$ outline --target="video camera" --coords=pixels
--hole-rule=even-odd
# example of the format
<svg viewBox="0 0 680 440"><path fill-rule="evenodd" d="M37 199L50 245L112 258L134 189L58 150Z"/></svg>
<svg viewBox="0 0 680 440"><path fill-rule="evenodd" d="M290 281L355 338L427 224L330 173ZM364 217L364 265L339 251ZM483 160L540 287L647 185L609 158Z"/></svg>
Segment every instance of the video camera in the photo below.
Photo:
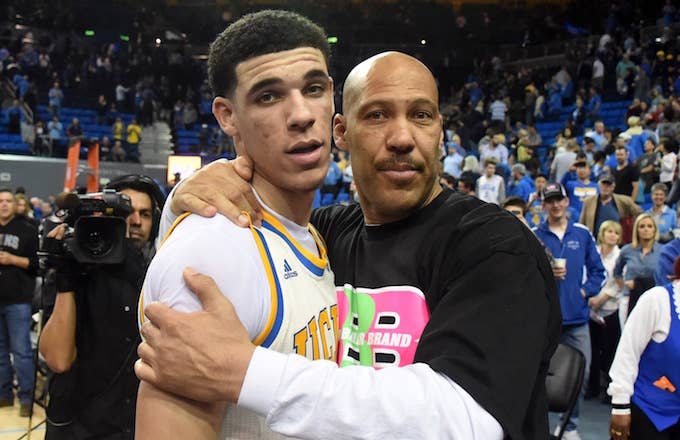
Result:
<svg viewBox="0 0 680 440"><path fill-rule="evenodd" d="M49 257L69 257L80 263L107 264L119 264L125 259L125 241L127 230L127 216L133 211L129 196L107 188L103 192L78 195L71 193L60 195L57 199L58 210L55 215L57 219L44 227L45 234L61 223L66 223L69 227L62 243L56 240L44 240L40 254Z"/></svg>

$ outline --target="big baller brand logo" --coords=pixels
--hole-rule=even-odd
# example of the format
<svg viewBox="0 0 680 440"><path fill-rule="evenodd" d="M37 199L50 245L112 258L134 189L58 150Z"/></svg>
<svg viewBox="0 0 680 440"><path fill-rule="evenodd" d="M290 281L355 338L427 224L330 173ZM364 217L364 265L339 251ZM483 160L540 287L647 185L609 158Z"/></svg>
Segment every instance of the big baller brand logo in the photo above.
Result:
<svg viewBox="0 0 680 440"><path fill-rule="evenodd" d="M376 368L408 365L413 363L414 355L423 330L430 318L423 292L412 286L390 286L377 289L355 288L349 284L337 289L339 322L343 324L339 341L338 360L340 366L357 365L372 366Z"/></svg>

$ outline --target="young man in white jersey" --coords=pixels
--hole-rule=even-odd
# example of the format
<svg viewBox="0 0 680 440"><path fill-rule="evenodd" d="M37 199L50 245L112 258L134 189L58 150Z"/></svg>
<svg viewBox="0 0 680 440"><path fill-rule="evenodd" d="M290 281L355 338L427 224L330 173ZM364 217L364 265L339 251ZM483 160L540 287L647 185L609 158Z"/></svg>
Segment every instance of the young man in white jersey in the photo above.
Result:
<svg viewBox="0 0 680 440"><path fill-rule="evenodd" d="M484 162L484 174L478 178L476 188L477 197L488 203L493 203L499 205L505 198L505 186L503 178L495 173L498 162L495 157L487 157Z"/></svg>
<svg viewBox="0 0 680 440"><path fill-rule="evenodd" d="M324 245L315 230L308 223L315 190L325 178L330 156L330 124L333 113L333 85L327 66L329 47L323 30L305 18L291 12L267 10L245 16L228 27L212 44L208 63L210 83L214 93L213 112L222 129L234 138L238 154L251 157L254 165L253 191L264 206L262 226L241 229L224 217L204 218L194 215L181 216L167 235L147 273L140 300L140 310L150 302L159 301L177 310L192 312L202 310L202 306L184 282L182 272L187 265L211 275L230 299L251 340L256 344L286 353L296 353L309 358L336 360L337 303L332 272L329 267ZM243 409L230 407L225 411L224 403L200 404L162 391L146 382L139 389L136 429L137 438L214 438L219 432L221 438L281 438L267 428L262 417ZM140 327L146 318L140 313Z"/></svg>

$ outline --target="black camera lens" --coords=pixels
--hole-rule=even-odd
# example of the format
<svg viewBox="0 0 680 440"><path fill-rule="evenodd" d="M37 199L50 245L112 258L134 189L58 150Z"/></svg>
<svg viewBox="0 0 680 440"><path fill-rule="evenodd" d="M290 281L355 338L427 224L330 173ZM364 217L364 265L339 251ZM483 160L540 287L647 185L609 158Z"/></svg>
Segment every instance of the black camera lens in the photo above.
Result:
<svg viewBox="0 0 680 440"><path fill-rule="evenodd" d="M92 231L81 237L81 241L79 244L92 255L95 256L100 257L108 253L111 249L112 241L110 235L105 231Z"/></svg>
<svg viewBox="0 0 680 440"><path fill-rule="evenodd" d="M76 237L77 243L80 249L86 254L95 259L104 257L110 252L114 245L114 239L113 232L108 225L105 217L93 217L86 219L89 221L81 221L78 226Z"/></svg>

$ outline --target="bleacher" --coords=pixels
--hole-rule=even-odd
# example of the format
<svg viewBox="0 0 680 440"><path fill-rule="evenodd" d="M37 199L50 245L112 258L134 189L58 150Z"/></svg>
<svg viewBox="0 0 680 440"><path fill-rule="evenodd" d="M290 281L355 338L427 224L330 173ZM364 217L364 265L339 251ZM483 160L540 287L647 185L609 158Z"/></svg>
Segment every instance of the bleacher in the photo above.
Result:
<svg viewBox="0 0 680 440"><path fill-rule="evenodd" d="M73 118L78 118L85 137L90 138L101 138L105 136L112 138L111 125L105 125L97 124L97 115L95 110L84 109L67 107L63 107L60 112L59 118L64 130L63 136L65 145L66 128L71 124ZM8 128L8 121L5 113L0 113L0 153L7 154L23 154L27 155L31 154L31 145L22 141L21 134L10 134L7 132ZM39 105L37 109L36 120L42 120L47 128L48 123L52 120L52 114L48 108L43 105ZM122 113L120 115L125 125L129 124L134 117L134 114Z"/></svg>
<svg viewBox="0 0 680 440"><path fill-rule="evenodd" d="M59 119L65 131L68 126L72 123L73 118L78 118L80 124L83 130L84 136L90 138L101 138L105 135L112 139L111 125L105 124L97 124L97 114L95 110L67 107L62 107L59 115ZM47 125L52 119L52 114L47 106L39 105L37 118L43 121ZM130 113L119 113L119 115L126 126L134 119L134 115Z"/></svg>
<svg viewBox="0 0 680 440"><path fill-rule="evenodd" d="M566 108L562 109L558 120L546 122L537 122L535 126L543 141L542 145L538 149L538 156L544 169L542 170L546 172L545 166L548 153L555 140L555 136L565 128L565 123L570 116L574 109L573 105ZM599 117L604 123L606 128L613 130L625 130L627 127L625 117L630 101L611 101L609 102L602 102L599 111ZM586 131L593 126L591 122L587 119L583 130ZM579 144L582 144L583 135L578 135L576 138Z"/></svg>

